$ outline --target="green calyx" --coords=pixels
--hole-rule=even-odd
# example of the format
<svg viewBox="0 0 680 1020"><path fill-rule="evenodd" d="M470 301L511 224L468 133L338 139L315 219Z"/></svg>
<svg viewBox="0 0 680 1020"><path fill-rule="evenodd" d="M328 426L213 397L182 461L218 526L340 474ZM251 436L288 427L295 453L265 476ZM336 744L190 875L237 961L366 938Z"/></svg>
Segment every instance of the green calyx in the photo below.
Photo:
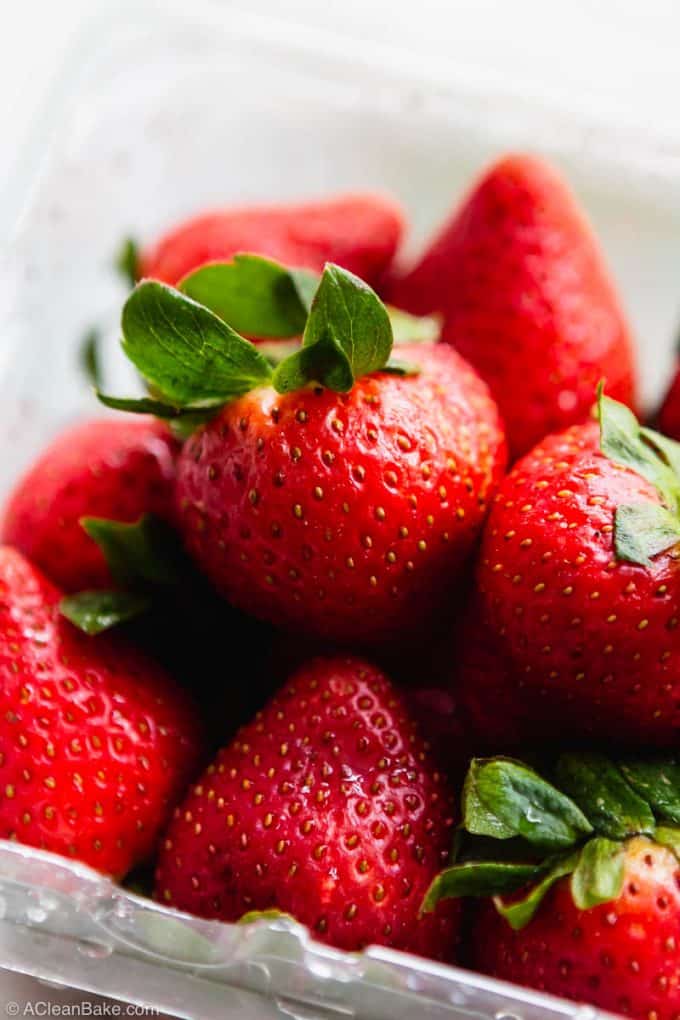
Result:
<svg viewBox="0 0 680 1020"><path fill-rule="evenodd" d="M456 834L451 862L433 881L423 901L421 912L433 911L440 900L453 897L492 897L497 910L515 930L524 927L532 918L557 880L570 876L570 891L576 907L584 910L617 899L624 884L625 841L635 836L646 836L680 856L680 761L671 756L615 760L594 752L563 753L551 767L549 780L524 763L507 758L475 759L471 762L462 793L462 821Z"/></svg>
<svg viewBox="0 0 680 1020"><path fill-rule="evenodd" d="M624 405L604 395L600 386L598 393L597 412L600 425L600 446L603 453L617 464L632 469L653 485L662 503L656 503L649 500L617 506L615 516L615 546L618 559L647 567L651 566L652 558L680 543L680 444L652 430L642 427L631 410Z"/></svg>
<svg viewBox="0 0 680 1020"><path fill-rule="evenodd" d="M216 414L223 405L262 385L272 385L282 395L315 382L339 393L349 392L358 377L382 370L402 375L417 374L418 367L390 358L396 334L417 342L432 339L439 329L435 319L420 320L399 311L389 311L369 286L351 273L329 262L320 277L306 270L292 270L261 256L241 253L228 262L207 264L185 277L176 289L149 279L138 284L127 299L122 314L122 349L144 380L148 397L117 397L98 392L99 399L108 407L166 418L187 431ZM252 343L242 333L270 340L287 340L279 353ZM302 338L291 346L291 338Z"/></svg>
<svg viewBox="0 0 680 1020"><path fill-rule="evenodd" d="M177 593L182 593L187 603L192 604L192 593L203 590L204 585L171 528L153 515L145 515L136 522L128 524L101 518L83 518L80 523L89 536L97 543L107 562L111 576L117 587L112 590L88 590L63 597L59 606L61 614L85 633L92 636L143 616L156 608L174 600Z"/></svg>

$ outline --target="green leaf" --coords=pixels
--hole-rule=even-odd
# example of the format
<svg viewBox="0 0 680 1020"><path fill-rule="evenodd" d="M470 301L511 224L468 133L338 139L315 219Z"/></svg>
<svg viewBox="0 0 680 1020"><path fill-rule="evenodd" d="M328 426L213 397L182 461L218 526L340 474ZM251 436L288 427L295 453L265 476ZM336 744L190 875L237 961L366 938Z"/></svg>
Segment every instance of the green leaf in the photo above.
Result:
<svg viewBox="0 0 680 1020"><path fill-rule="evenodd" d="M150 601L140 594L118 591L105 591L85 591L62 598L59 607L61 614L82 631L89 635L95 635L142 615L150 609Z"/></svg>
<svg viewBox="0 0 680 1020"><path fill-rule="evenodd" d="M279 365L274 374L274 385L278 392L286 393L312 382L318 382L337 392L347 392L357 378L383 368L390 356L393 341L391 326L387 310L373 290L357 277L335 265L328 263L325 268L311 307L303 337L302 348Z"/></svg>
<svg viewBox="0 0 680 1020"><path fill-rule="evenodd" d="M169 526L152 515L146 515L134 523L123 523L102 518L86 517L81 519L81 525L89 536L98 544L104 555L114 580L122 587L136 591L152 588L169 588L181 586L186 575L186 556L177 537Z"/></svg>
<svg viewBox="0 0 680 1020"><path fill-rule="evenodd" d="M85 335L82 342L79 354L79 358L81 369L88 383L96 389L99 389L101 382L101 368L99 352L99 347L101 340L100 330L92 327Z"/></svg>
<svg viewBox="0 0 680 1020"><path fill-rule="evenodd" d="M580 850L555 861L545 876L522 897L508 902L504 901L499 897L494 898L494 904L497 910L508 922L514 930L518 930L526 926L534 916L544 898L557 881L573 872L579 862Z"/></svg>
<svg viewBox="0 0 680 1020"><path fill-rule="evenodd" d="M381 370L386 373L404 377L414 376L419 375L421 370L420 366L415 363L396 358L391 357L388 362Z"/></svg>
<svg viewBox="0 0 680 1020"><path fill-rule="evenodd" d="M600 424L600 446L603 453L616 463L634 470L653 485L670 510L677 511L680 506L680 481L665 461L643 437L640 425L632 411L624 405L604 395L601 386L598 395L598 413Z"/></svg>
<svg viewBox="0 0 680 1020"><path fill-rule="evenodd" d="M623 843L596 836L586 843L581 851L578 863L571 877L571 892L574 903L580 909L585 910L616 899L620 894L624 879L624 871L625 849Z"/></svg>
<svg viewBox="0 0 680 1020"><path fill-rule="evenodd" d="M680 827L666 826L659 826L656 830L654 836L654 841L672 852L680 862Z"/></svg>
<svg viewBox="0 0 680 1020"><path fill-rule="evenodd" d="M623 839L628 836L639 833L652 834L655 827L655 819L648 803L633 790L615 764L603 754L584 752L563 754L558 761L555 773L560 787L580 807L596 832L611 839Z"/></svg>
<svg viewBox="0 0 680 1020"><path fill-rule="evenodd" d="M658 756L653 758L637 759L628 759L618 762L620 769L630 786L649 803L656 817L680 824L680 765L674 756Z"/></svg>
<svg viewBox="0 0 680 1020"><path fill-rule="evenodd" d="M154 281L145 281L138 285L125 303L122 317L123 349L146 381L161 394L164 402L178 407L195 406L213 406L218 403L224 403L271 381L271 370L267 361L252 343L242 337L209 310L173 288Z"/></svg>
<svg viewBox="0 0 680 1020"><path fill-rule="evenodd" d="M531 844L547 850L567 849L592 832L592 826L575 803L527 766L509 759L497 758L493 759L473 759L466 778L463 793L463 824L469 833L503 839L520 836Z"/></svg>
<svg viewBox="0 0 680 1020"><path fill-rule="evenodd" d="M471 861L446 868L435 877L426 894L421 909L421 914L433 911L440 900L448 898L469 897L483 897L512 892L522 887L541 874L542 869L539 865L494 861Z"/></svg>
<svg viewBox="0 0 680 1020"><path fill-rule="evenodd" d="M643 503L617 506L615 516L615 545L617 557L622 560L649 567L653 557L674 546L680 541L680 519L661 505L648 501Z"/></svg>
<svg viewBox="0 0 680 1020"><path fill-rule="evenodd" d="M118 271L129 284L134 287L139 276L139 256L137 243L131 238L126 238L122 244L116 257L115 264Z"/></svg>
<svg viewBox="0 0 680 1020"><path fill-rule="evenodd" d="M105 394L97 389L96 396L100 403L112 409L135 413L150 415L166 419L174 418L181 413L181 409L148 397L119 397Z"/></svg>
<svg viewBox="0 0 680 1020"><path fill-rule="evenodd" d="M415 316L389 305L387 309L392 327L394 345L426 343L430 344L438 342L441 332L442 319L438 316L427 316L423 317Z"/></svg>
<svg viewBox="0 0 680 1020"><path fill-rule="evenodd" d="M313 381L321 382L335 392L348 392L353 386L355 379L351 364L342 347L331 332L318 340L313 346L301 348L282 361L274 370L273 383L276 391L283 394L296 391Z"/></svg>
<svg viewBox="0 0 680 1020"><path fill-rule="evenodd" d="M146 415L152 415L170 422L174 432L181 438L185 438L189 435L200 425L208 421L217 414L222 406L193 408L191 407L177 408L150 397L133 398L124 398L107 395L97 391L96 395L99 402L108 407L117 410Z"/></svg>
<svg viewBox="0 0 680 1020"><path fill-rule="evenodd" d="M654 448L676 475L680 477L680 443L656 431L644 427L640 430L642 436L646 442Z"/></svg>
<svg viewBox="0 0 680 1020"><path fill-rule="evenodd" d="M283 338L298 336L304 331L308 307L305 302L311 288L313 293L318 285L319 275L302 270L290 271L280 264L260 256L245 254L236 254L230 262L207 264L189 274L179 284L180 290L212 311L238 332L260 337Z"/></svg>

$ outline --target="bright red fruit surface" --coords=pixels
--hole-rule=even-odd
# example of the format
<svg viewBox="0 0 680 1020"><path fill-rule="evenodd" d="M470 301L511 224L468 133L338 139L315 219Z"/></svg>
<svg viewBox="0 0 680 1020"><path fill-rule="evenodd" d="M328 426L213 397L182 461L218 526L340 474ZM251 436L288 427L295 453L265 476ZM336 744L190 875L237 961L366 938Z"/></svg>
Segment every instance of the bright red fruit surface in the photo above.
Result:
<svg viewBox="0 0 680 1020"><path fill-rule="evenodd" d="M408 275L394 283L390 297L395 303L417 314L439 311L444 314L443 339L457 347L488 383L505 420L512 457L521 455L548 433L585 419L593 403L597 384L605 378L607 394L633 407L636 397L636 375L629 328L595 238L568 188L559 176L542 161L526 156L509 156L493 166L479 182Z"/></svg>
<svg viewBox="0 0 680 1020"><path fill-rule="evenodd" d="M128 417L83 422L60 434L45 450L16 486L5 507L1 531L2 541L19 549L65 591L107 587L112 583L103 555L95 542L84 532L79 522L82 516L102 517L130 523L149 512L166 518L171 514L177 445L164 424L154 420Z"/></svg>
<svg viewBox="0 0 680 1020"><path fill-rule="evenodd" d="M643 838L634 839L627 846L624 889L619 899L584 911L574 905L568 879L561 879L544 900L533 920L523 929L514 932L489 902L483 906L473 934L473 966L494 976L644 1020L676 1020L680 1012L680 869L675 855Z"/></svg>
<svg viewBox="0 0 680 1020"><path fill-rule="evenodd" d="M419 910L427 886L446 860L452 839L453 801L442 778L432 766L395 690L380 671L358 659L315 659L300 670L217 758L176 812L160 854L155 886L160 900L199 915L233 921L250 911L278 908L309 926L317 938L351 951L376 942L440 959L451 959L456 942L459 908L452 900L420 919Z"/></svg>
<svg viewBox="0 0 680 1020"><path fill-rule="evenodd" d="M400 347L400 357L420 365L420 375L403 377L379 373L359 379L348 394L338 394L314 385L283 397L263 387L232 403L187 442L178 461L178 508L185 541L200 567L227 598L242 609L275 623L351 644L407 641L441 619L465 561L469 556L505 464L505 444L496 408L481 380L455 352L444 345Z"/></svg>
<svg viewBox="0 0 680 1020"><path fill-rule="evenodd" d="M275 259L289 266L321 271L326 262L334 262L372 284L377 284L393 257L403 233L403 214L397 203L380 195L358 194L321 201L284 205L238 207L201 215L177 226L141 255L140 276L151 277L174 285L189 272L208 262L227 260L237 253L247 251Z"/></svg>
<svg viewBox="0 0 680 1020"><path fill-rule="evenodd" d="M673 549L655 556L649 567L618 560L614 547L614 515L618 505L660 501L656 490L638 474L613 462L600 451L599 426L592 422L548 438L516 464L499 489L485 528L477 576L482 608L492 639L514 669L507 670L508 683L521 674L526 692L537 702L544 722L550 719L563 740L592 737L644 746L676 745L680 731L679 553Z"/></svg>
<svg viewBox="0 0 680 1020"><path fill-rule="evenodd" d="M106 873L121 876L149 857L170 811L199 762L200 732L191 706L162 670L125 644L106 637L88 638L58 614L59 591L17 552L5 546L0 554L0 836L77 858Z"/></svg>

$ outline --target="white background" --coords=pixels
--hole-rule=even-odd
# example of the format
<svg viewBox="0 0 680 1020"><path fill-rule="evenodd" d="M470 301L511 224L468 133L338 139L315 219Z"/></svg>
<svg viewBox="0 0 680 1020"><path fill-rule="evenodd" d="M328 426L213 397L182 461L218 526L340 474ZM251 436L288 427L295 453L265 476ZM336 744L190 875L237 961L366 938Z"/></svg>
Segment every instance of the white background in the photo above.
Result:
<svg viewBox="0 0 680 1020"><path fill-rule="evenodd" d="M248 0L248 10L274 10L280 17L330 27L340 36L360 37L374 45L398 43L427 61L431 56L445 61L452 39L459 59L491 65L510 92L522 85L544 95L557 97L562 105L611 111L611 116L676 140L680 134L677 115L680 80L677 41L680 36L680 4L675 0L572 0L562 3L557 0L419 0L411 5L397 0L286 0ZM67 58L70 44L99 4L83 0L0 0L2 23L0 45L0 190L17 164L17 156L30 133L35 114L48 97L54 76ZM26 979L0 974L0 1011L10 1001L44 1000L53 996L55 1002L77 1001L70 993L50 991ZM222 0L232 18L239 4ZM159 18L164 5L158 1Z"/></svg>

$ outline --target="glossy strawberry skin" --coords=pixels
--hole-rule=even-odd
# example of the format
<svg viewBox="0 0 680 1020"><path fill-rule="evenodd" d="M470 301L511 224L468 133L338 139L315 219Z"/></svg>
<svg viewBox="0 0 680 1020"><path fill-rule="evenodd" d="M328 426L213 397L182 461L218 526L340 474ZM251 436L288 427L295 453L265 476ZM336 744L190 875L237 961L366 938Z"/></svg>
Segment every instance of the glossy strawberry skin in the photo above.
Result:
<svg viewBox="0 0 680 1020"><path fill-rule="evenodd" d="M180 524L189 550L216 587L234 604L262 619L355 646L389 640L404 642L441 615L464 560L469 556L505 461L504 440L495 407L482 383L456 353L442 346L402 348L399 355L422 366L420 375L403 378L382 373L360 378L345 396L315 386L281 397L269 388L258 389L230 405L186 444L179 459L177 492Z"/></svg>
<svg viewBox="0 0 680 1020"><path fill-rule="evenodd" d="M489 902L483 906L473 933L473 965L487 974L643 1020L675 1020L680 1013L680 867L671 852L639 837L628 843L623 891L619 899L582 912L574 906L568 879L561 879L544 900L533 920L523 929L514 932Z"/></svg>
<svg viewBox="0 0 680 1020"><path fill-rule="evenodd" d="M147 512L167 518L172 512L175 469L174 461L178 447L165 425L152 419L127 417L85 421L65 430L48 446L16 486L5 507L0 534L2 541L19 549L47 574L53 582L69 592L110 586L112 581L103 556L96 544L83 530L79 522L83 516L103 517L124 522L133 522Z"/></svg>
<svg viewBox="0 0 680 1020"><path fill-rule="evenodd" d="M451 900L432 915L419 918L419 908L428 884L446 859L452 838L453 801L441 777L429 762L417 734L391 684L380 671L359 659L315 659L300 669L258 715L216 759L175 814L160 852L156 880L157 896L164 902L199 915L233 921L249 911L278 908L308 925L316 937L350 951L375 942L437 958L451 958L457 935L458 905Z"/></svg>
<svg viewBox="0 0 680 1020"><path fill-rule="evenodd" d="M633 471L618 466L599 451L599 426L589 423L548 438L513 467L497 494L484 531L477 576L482 609L491 637L512 667L507 680L522 676L526 693L540 708L542 733L548 720L563 739L593 737L640 746L675 745L680 731L680 642L678 638L680 582L676 550L657 555L649 568L617 560L614 541L614 516L617 505L660 501L655 489Z"/></svg>
<svg viewBox="0 0 680 1020"><path fill-rule="evenodd" d="M377 284L394 256L403 231L403 213L395 202L380 195L356 194L326 200L286 205L236 207L200 215L174 228L141 256L140 276L155 278L173 285L191 271L208 262L228 259L238 252L248 251L275 259L289 266L321 271L325 263L330 261L351 271L371 284Z"/></svg>
<svg viewBox="0 0 680 1020"><path fill-rule="evenodd" d="M488 383L505 420L512 458L522 455L547 434L584 420L590 411L598 382L605 378L607 394L634 407L636 399L636 375L629 328L592 231L562 179L542 161L528 156L509 156L497 163L485 174L409 274L394 283L389 297L395 303L418 314L440 311L444 317L442 339L456 347Z"/></svg>
<svg viewBox="0 0 680 1020"><path fill-rule="evenodd" d="M666 435L676 440L680 440L680 367L676 367L675 375L665 397L657 418L657 428Z"/></svg>
<svg viewBox="0 0 680 1020"><path fill-rule="evenodd" d="M200 728L188 699L175 688L163 671L127 645L104 636L89 639L58 614L59 591L15 550L2 546L0 556L0 836L79 859L101 871L120 877L150 856L166 818L200 762Z"/></svg>

